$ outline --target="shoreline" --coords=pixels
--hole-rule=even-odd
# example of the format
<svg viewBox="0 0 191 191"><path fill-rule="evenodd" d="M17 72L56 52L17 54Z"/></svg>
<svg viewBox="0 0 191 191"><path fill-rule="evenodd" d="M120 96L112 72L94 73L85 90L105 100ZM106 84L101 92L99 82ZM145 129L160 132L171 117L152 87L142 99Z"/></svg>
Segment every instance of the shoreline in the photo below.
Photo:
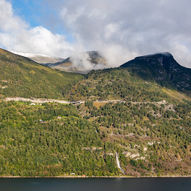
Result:
<svg viewBox="0 0 191 191"><path fill-rule="evenodd" d="M134 179L151 178L191 178L191 175L187 175L189 176L137 176L139 177L133 176L0 176L0 179L118 179L116 178L123 179Z"/></svg>

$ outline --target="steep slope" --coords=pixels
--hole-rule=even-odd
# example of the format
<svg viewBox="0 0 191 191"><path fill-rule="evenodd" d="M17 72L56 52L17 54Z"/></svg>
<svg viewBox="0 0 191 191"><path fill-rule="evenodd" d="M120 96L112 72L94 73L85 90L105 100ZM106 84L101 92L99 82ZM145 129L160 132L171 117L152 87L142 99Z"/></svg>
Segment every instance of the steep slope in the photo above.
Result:
<svg viewBox="0 0 191 191"><path fill-rule="evenodd" d="M184 67L178 64L177 62L170 53L159 53L157 54L138 57L122 65L121 68L127 68L142 78L148 80L153 80L163 85L168 87L172 87L183 92L187 93L191 95L191 69L187 68Z"/></svg>
<svg viewBox="0 0 191 191"><path fill-rule="evenodd" d="M79 175L96 176L116 175L141 176L174 176L191 175L191 135L191 105L190 98L185 95L171 89L165 88L154 82L148 82L128 71L128 69L111 69L113 70L95 71L91 73L85 78L73 86L68 94L70 99L83 100L89 100L84 103L73 105L63 105L54 103L38 104L6 102L0 103L0 165L0 175L47 176L75 176ZM103 102L109 99L117 99L122 101L110 102ZM117 163L120 162L120 170ZM117 155L119 162L115 159Z"/></svg>
<svg viewBox="0 0 191 191"><path fill-rule="evenodd" d="M133 71L131 67L127 68L122 68L110 69L95 71L90 72L86 77L86 78L80 81L72 87L68 94L68 98L72 100L110 100L121 99L131 101L160 101L163 99L174 99L185 100L183 99L189 100L191 99L188 95L179 92L171 86L169 88L165 86L161 85L157 81L153 80L148 80L144 79L138 74Z"/></svg>
<svg viewBox="0 0 191 191"><path fill-rule="evenodd" d="M156 80L148 78L143 78L139 73L135 73L130 66L125 68L110 69L99 71L94 71L88 74L86 78L73 86L68 97L74 100L89 100L85 104L78 107L79 113L90 122L96 124L98 132L107 149L107 153L112 159L115 158L115 152L119 153L119 160L122 168L126 174L136 176L170 176L187 174L191 175L191 162L190 160L191 154L190 150L191 146L191 98L185 94L173 89L173 86L165 87ZM104 102L104 100L111 100L111 103ZM148 73L149 76L153 73Z"/></svg>
<svg viewBox="0 0 191 191"><path fill-rule="evenodd" d="M11 87L9 94L12 96L11 91L23 96L29 96L28 91L32 95L36 95L37 91L33 93L39 82L40 87L48 90L47 92L43 90L40 95L45 95L51 97L57 97L62 96L59 88L68 87L62 92L67 100L78 100L77 104L71 105L64 105L56 103L33 104L22 102L6 102L1 99L0 106L0 165L0 175L14 176L18 175L29 176L74 176L78 175L97 176L115 175L140 176L191 176L191 170L191 98L185 94L177 91L172 84L169 88L164 86L160 83L161 79L155 78L149 67L146 69L148 77L142 76L132 67L126 67L96 71L92 71L87 75L83 79L78 75L77 79L81 79L72 84L68 82L77 75L72 75L62 84L62 79L66 75L39 65L25 58L4 52L2 57L4 60L1 64L1 69L4 73L1 82L3 91ZM39 74L34 77L42 80L37 83L32 75ZM52 95L49 89L51 87L57 94ZM54 86L54 82L58 85L58 89ZM33 79L30 83L26 80ZM86 102L78 102L83 99ZM12 67L16 65L16 70ZM13 84L12 87L9 78ZM137 68L142 69L139 65Z"/></svg>
<svg viewBox="0 0 191 191"><path fill-rule="evenodd" d="M70 85L75 82L82 78L82 76L76 74L62 73L40 65L29 59L21 56L16 55L7 51L0 49L0 96L8 96L37 97L58 98L62 98L64 93L65 93Z"/></svg>

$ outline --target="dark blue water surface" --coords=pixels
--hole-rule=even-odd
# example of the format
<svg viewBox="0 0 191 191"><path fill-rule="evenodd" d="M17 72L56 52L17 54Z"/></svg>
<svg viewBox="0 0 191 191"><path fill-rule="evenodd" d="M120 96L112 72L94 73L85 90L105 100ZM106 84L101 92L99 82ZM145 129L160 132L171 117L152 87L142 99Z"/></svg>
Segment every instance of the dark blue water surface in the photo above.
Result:
<svg viewBox="0 0 191 191"><path fill-rule="evenodd" d="M35 179L29 178L31 179L0 179L0 191L191 191L191 178L144 178L122 179L118 178L112 179L106 179L102 178L98 179L56 179L50 178L46 179L42 178Z"/></svg>

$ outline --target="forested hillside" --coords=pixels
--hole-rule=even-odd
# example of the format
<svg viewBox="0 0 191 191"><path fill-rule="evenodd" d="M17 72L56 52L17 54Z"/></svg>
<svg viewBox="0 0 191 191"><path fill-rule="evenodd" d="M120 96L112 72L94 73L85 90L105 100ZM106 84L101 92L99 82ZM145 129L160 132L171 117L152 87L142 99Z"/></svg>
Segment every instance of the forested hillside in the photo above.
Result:
<svg viewBox="0 0 191 191"><path fill-rule="evenodd" d="M187 176L191 176L191 98L188 93L174 87L173 83L164 84L153 78L144 78L130 67L93 71L84 76L71 74L61 73L39 65L29 60L3 52L3 57L1 54L0 70L2 71L1 80L1 92L2 96L0 102L0 176L75 176L79 175L94 176ZM34 97L63 98L72 101L77 101L70 104L49 103L13 102L6 102L3 97L15 97L13 96L30 97ZM116 156L119 156L119 160L122 170L117 167ZM16 63L16 67L12 66Z"/></svg>
<svg viewBox="0 0 191 191"><path fill-rule="evenodd" d="M63 95L73 83L83 78L81 75L69 73L65 73L50 69L50 68L42 66L27 58L13 54L0 48L0 96L8 96L12 97L16 96L25 97L53 98L63 98Z"/></svg>
<svg viewBox="0 0 191 191"><path fill-rule="evenodd" d="M170 176L191 175L191 164L190 166L191 132L190 128L191 120L191 102L175 104L162 102L144 103L133 103L135 102L98 104L97 102L87 102L84 104L75 106L58 104L49 104L35 105L30 103L14 102L1 102L0 108L0 176L74 176L78 175L95 176L116 176L120 175L135 176L162 176L166 175ZM117 167L116 160L116 153L119 153L119 160L125 173L124 175Z"/></svg>

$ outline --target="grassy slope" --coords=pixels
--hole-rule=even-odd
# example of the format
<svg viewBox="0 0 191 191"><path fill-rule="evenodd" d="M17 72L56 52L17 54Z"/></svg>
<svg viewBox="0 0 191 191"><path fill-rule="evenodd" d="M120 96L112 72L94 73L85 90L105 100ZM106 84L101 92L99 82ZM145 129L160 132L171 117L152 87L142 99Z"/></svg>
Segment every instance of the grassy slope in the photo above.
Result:
<svg viewBox="0 0 191 191"><path fill-rule="evenodd" d="M62 73L40 65L26 58L13 54L2 49L0 49L0 95L15 97L13 96L27 97L31 97L54 98L63 98L63 94L67 91L69 86L76 81L80 80L82 77L81 75L68 73Z"/></svg>

